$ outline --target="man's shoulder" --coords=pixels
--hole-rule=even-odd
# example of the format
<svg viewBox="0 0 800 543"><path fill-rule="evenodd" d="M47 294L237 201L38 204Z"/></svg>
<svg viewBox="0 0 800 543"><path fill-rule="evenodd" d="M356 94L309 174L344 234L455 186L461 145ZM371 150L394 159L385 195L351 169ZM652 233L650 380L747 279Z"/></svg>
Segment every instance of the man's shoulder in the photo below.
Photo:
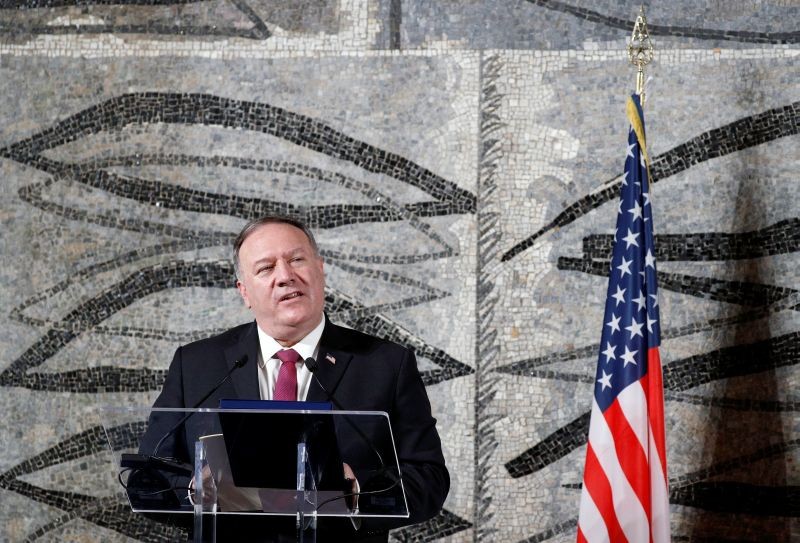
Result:
<svg viewBox="0 0 800 543"><path fill-rule="evenodd" d="M398 354L408 352L408 348L400 344L390 340L378 337L369 333L358 330L337 325L329 322L330 329L328 339L334 339L339 347L356 351L372 351L376 349L397 352Z"/></svg>
<svg viewBox="0 0 800 543"><path fill-rule="evenodd" d="M197 350L220 349L224 349L241 341L243 337L254 331L254 323L250 322L226 330L218 334L197 340L182 346L183 349L193 351Z"/></svg>

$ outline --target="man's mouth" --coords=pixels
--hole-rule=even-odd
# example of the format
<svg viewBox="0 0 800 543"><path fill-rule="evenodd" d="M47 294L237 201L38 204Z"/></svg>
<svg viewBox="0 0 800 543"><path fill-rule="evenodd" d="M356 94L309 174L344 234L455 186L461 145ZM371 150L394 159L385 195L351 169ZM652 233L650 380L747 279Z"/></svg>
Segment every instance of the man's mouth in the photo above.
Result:
<svg viewBox="0 0 800 543"><path fill-rule="evenodd" d="M281 297L279 301L282 302L290 300L302 296L302 293L296 291Z"/></svg>

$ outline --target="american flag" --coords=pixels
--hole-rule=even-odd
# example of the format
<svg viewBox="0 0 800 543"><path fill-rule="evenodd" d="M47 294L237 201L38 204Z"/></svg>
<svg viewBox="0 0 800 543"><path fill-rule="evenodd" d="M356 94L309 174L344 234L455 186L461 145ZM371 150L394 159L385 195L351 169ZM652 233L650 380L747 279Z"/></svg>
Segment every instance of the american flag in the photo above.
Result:
<svg viewBox="0 0 800 543"><path fill-rule="evenodd" d="M638 94L628 99L627 112L630 123L627 152L615 233L599 358L597 369L578 523L577 541L591 543L604 541L621 542L661 543L670 541L662 375L659 351L660 331L651 199L649 194L648 165L643 116Z"/></svg>

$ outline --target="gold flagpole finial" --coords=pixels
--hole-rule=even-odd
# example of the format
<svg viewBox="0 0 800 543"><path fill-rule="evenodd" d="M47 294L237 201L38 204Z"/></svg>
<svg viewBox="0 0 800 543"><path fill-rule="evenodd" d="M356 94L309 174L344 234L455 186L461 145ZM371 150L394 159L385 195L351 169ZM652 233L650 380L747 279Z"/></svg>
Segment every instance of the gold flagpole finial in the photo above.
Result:
<svg viewBox="0 0 800 543"><path fill-rule="evenodd" d="M639 14L635 21L630 40L627 49L630 62L638 68L636 86L636 92L640 97L643 106L645 99L644 86L644 67L652 61L654 52L653 45L649 33L643 5L641 5Z"/></svg>

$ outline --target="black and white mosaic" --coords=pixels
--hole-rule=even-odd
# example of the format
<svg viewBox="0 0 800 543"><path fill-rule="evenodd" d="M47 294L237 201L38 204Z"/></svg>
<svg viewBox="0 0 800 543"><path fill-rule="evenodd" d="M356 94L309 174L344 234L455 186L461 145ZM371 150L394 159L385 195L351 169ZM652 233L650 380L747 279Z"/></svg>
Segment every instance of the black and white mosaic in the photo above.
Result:
<svg viewBox="0 0 800 543"><path fill-rule="evenodd" d="M219 1L204 2L13 1L0 5L0 92L4 93L0 155L2 251L0 333L0 406L6 415L0 424L0 541L180 541L182 531L133 514L120 499L109 466L106 437L90 413L100 405L150 405L175 347L251 319L233 288L230 242L245 220L273 211L296 216L313 225L327 265L326 309L333 320L414 347L437 419L453 481L444 512L430 522L391 533L393 541L574 541L591 396L626 135L624 102L635 77L623 49L638 7L611 2L502 1L332 0L323 2ZM800 309L798 168L797 5L782 1L684 2L645 7L656 48L646 108L659 281L672 529L674 541L791 541L798 538ZM114 426L109 436L115 450L133 448L141 423Z"/></svg>

